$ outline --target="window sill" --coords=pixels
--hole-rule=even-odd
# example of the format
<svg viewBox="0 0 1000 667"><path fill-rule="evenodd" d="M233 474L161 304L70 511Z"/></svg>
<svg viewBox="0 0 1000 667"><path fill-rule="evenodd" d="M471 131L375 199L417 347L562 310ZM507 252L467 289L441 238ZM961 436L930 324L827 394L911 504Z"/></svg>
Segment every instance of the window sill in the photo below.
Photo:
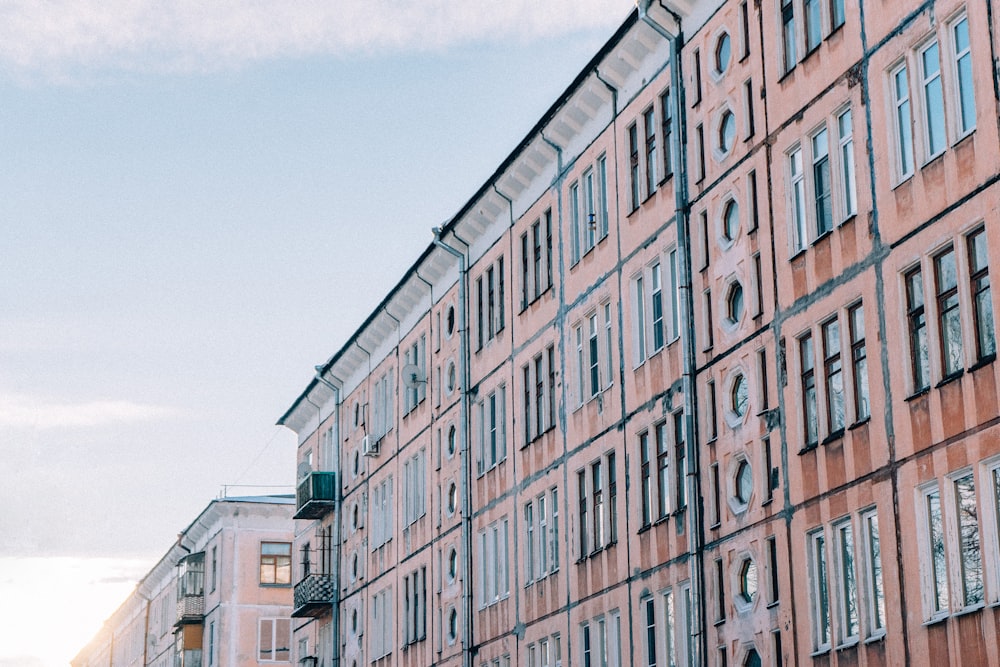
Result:
<svg viewBox="0 0 1000 667"><path fill-rule="evenodd" d="M973 614L980 611L984 609L986 605L985 605L984 601L976 604L965 607L953 613L953 615L957 617Z"/></svg>
<svg viewBox="0 0 1000 667"><path fill-rule="evenodd" d="M960 378L964 375L964 370L959 370L946 376L938 383L933 388L938 389L946 385L951 383Z"/></svg>
<svg viewBox="0 0 1000 667"><path fill-rule="evenodd" d="M839 652L855 648L860 644L859 640L856 636L836 646L836 651Z"/></svg>
<svg viewBox="0 0 1000 667"><path fill-rule="evenodd" d="M710 530L718 530L721 526L721 522L717 521L712 524L709 527Z"/></svg>
<svg viewBox="0 0 1000 667"><path fill-rule="evenodd" d="M809 58L818 52L822 43L822 38L819 42L810 49L807 50L805 54L799 62L805 63Z"/></svg>
<svg viewBox="0 0 1000 667"><path fill-rule="evenodd" d="M780 603L778 599L767 604L766 607L768 609L774 609L778 607Z"/></svg>
<svg viewBox="0 0 1000 667"><path fill-rule="evenodd" d="M868 424L872 420L870 415L856 421L847 428L848 431L852 431L863 426Z"/></svg>
<svg viewBox="0 0 1000 667"><path fill-rule="evenodd" d="M996 354L984 357L978 361L973 365L967 369L967 372L971 373L990 365L996 360Z"/></svg>
<svg viewBox="0 0 1000 667"><path fill-rule="evenodd" d="M825 446L843 438L845 431L843 428L837 430L830 433L820 444Z"/></svg>
<svg viewBox="0 0 1000 667"><path fill-rule="evenodd" d="M830 32L825 39L829 39L833 37L843 30L846 22L846 19L845 22L833 27Z"/></svg>
<svg viewBox="0 0 1000 667"><path fill-rule="evenodd" d="M782 83L794 73L795 69L795 64L793 66L784 71L778 78L778 83L780 84Z"/></svg>
<svg viewBox="0 0 1000 667"><path fill-rule="evenodd" d="M922 624L923 627L928 627L932 626L937 625L948 620L949 616L947 612L939 612L924 621Z"/></svg>
<svg viewBox="0 0 1000 667"><path fill-rule="evenodd" d="M770 506L773 502L773 496L765 499L759 504L763 507Z"/></svg>
<svg viewBox="0 0 1000 667"><path fill-rule="evenodd" d="M789 262L794 262L805 256L807 248L805 247L800 248L793 248L792 254L789 258Z"/></svg>
<svg viewBox="0 0 1000 667"><path fill-rule="evenodd" d="M892 189L894 190L907 183L912 181L914 173L912 171L907 173L899 175L899 181L894 185Z"/></svg>
<svg viewBox="0 0 1000 667"><path fill-rule="evenodd" d="M726 623L726 618L721 618L717 619L713 622L715 627L720 627Z"/></svg>
<svg viewBox="0 0 1000 667"><path fill-rule="evenodd" d="M817 657L824 656L830 654L831 650L830 646L824 646L826 647L819 648L810 653L810 657L816 658Z"/></svg>
<svg viewBox="0 0 1000 667"><path fill-rule="evenodd" d="M886 634L885 630L881 630L867 638L864 642L867 645L876 643L884 641Z"/></svg>
<svg viewBox="0 0 1000 667"><path fill-rule="evenodd" d="M662 188L668 181L672 180L673 176L673 172L670 172L663 177L657 184L657 189Z"/></svg>
<svg viewBox="0 0 1000 667"><path fill-rule="evenodd" d="M842 226L852 222L855 222L857 217L857 212L855 212L848 215L848 216L841 220L837 227Z"/></svg>
<svg viewBox="0 0 1000 667"><path fill-rule="evenodd" d="M262 588L291 588L293 584L289 583L285 584L279 583L261 583L258 585Z"/></svg>
<svg viewBox="0 0 1000 667"><path fill-rule="evenodd" d="M926 396L930 391L930 387L925 387L918 390L914 393L904 399L907 402L911 402L922 397Z"/></svg>
<svg viewBox="0 0 1000 667"><path fill-rule="evenodd" d="M812 443L810 444L806 444L803 448L799 450L798 455L803 455L809 453L818 449L818 443Z"/></svg>
<svg viewBox="0 0 1000 667"><path fill-rule="evenodd" d="M817 237L813 240L811 245L814 247L823 241L829 238L832 234L832 229L824 231L823 233L817 235Z"/></svg>
<svg viewBox="0 0 1000 667"><path fill-rule="evenodd" d="M959 137L952 145L952 148L957 148L964 143L969 139L974 136L976 128L974 127Z"/></svg>
<svg viewBox="0 0 1000 667"><path fill-rule="evenodd" d="M942 150L935 154L923 163L920 167L921 171L933 165L937 162L943 159L946 151Z"/></svg>

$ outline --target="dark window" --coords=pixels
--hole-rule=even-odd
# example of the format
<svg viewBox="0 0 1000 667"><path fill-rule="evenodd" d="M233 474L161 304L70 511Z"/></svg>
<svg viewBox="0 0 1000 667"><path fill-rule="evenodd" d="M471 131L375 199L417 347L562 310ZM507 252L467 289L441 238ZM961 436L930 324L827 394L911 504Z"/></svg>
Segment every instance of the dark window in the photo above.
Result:
<svg viewBox="0 0 1000 667"><path fill-rule="evenodd" d="M666 423L659 423L654 429L656 440L657 456L658 484L658 515L661 519L667 517L669 513L669 445L666 434Z"/></svg>
<svg viewBox="0 0 1000 667"><path fill-rule="evenodd" d="M640 203L641 196L640 191L639 156L638 127L633 123L628 129L630 175L631 209L633 210L637 209Z"/></svg>
<svg viewBox="0 0 1000 667"><path fill-rule="evenodd" d="M822 325L825 387L827 397L826 413L828 428L831 433L843 429L845 424L843 379L839 327L839 322L836 318Z"/></svg>
<svg viewBox="0 0 1000 667"><path fill-rule="evenodd" d="M672 174L671 153L672 121L672 112L670 91L668 88L660 97L662 126L663 144L663 156L664 178Z"/></svg>
<svg viewBox="0 0 1000 667"><path fill-rule="evenodd" d="M960 316L955 255L953 247L936 256L934 260L940 343L942 362L942 375L948 377L962 370L962 329Z"/></svg>
<svg viewBox="0 0 1000 667"><path fill-rule="evenodd" d="M904 278L906 286L907 300L907 316L909 335L910 355L912 378L914 391L920 391L929 387L928 350L926 320L924 308L922 277L920 269L916 268L907 273Z"/></svg>
<svg viewBox="0 0 1000 667"><path fill-rule="evenodd" d="M800 339L801 377L804 429L805 442L807 446L816 444L818 440L818 420L817 397L815 382L813 348L812 336L808 334Z"/></svg>
<svg viewBox="0 0 1000 667"><path fill-rule="evenodd" d="M646 195L651 196L654 192L656 188L657 182L656 172L657 168L656 145L656 127L654 109L651 107L644 112L643 117L645 136L645 158L646 180Z"/></svg>
<svg viewBox="0 0 1000 667"><path fill-rule="evenodd" d="M651 523L652 482L651 471L650 467L651 463L650 459L649 436L648 431L639 435L640 445L640 452L641 462L640 466L641 484L641 517L643 526L647 526Z"/></svg>
<svg viewBox="0 0 1000 667"><path fill-rule="evenodd" d="M796 61L796 35L793 4L791 0L781 0L781 7L782 34L783 56L783 70L786 72L790 71L795 65Z"/></svg>
<svg viewBox="0 0 1000 667"><path fill-rule="evenodd" d="M982 360L994 357L996 353L993 313L985 230L980 228L969 235L967 239L974 323L977 347L977 359Z"/></svg>
<svg viewBox="0 0 1000 667"><path fill-rule="evenodd" d="M848 315L850 330L851 353L853 373L855 418L859 420L866 418L870 415L870 409L865 334L863 306L859 303L848 309Z"/></svg>

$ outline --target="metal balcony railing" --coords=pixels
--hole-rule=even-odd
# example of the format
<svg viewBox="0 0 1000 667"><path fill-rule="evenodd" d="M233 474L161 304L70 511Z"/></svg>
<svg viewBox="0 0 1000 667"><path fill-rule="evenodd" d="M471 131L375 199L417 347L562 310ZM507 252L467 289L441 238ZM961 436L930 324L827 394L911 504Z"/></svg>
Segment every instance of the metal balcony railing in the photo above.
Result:
<svg viewBox="0 0 1000 667"><path fill-rule="evenodd" d="M320 519L335 507L337 495L336 472L312 472L300 481L297 487L297 511L293 518L298 519Z"/></svg>
<svg viewBox="0 0 1000 667"><path fill-rule="evenodd" d="M335 591L331 574L311 574L306 576L294 586L294 610L291 617L315 617L330 613Z"/></svg>

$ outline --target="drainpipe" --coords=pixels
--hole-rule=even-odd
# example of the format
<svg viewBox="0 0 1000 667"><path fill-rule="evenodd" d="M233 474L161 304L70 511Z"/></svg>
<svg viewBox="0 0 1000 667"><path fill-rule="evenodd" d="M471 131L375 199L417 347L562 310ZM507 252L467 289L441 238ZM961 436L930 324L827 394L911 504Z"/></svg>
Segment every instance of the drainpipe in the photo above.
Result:
<svg viewBox="0 0 1000 667"><path fill-rule="evenodd" d="M342 487L341 479L342 469L339 431L341 399L341 389L325 378L322 367L318 365L315 378L334 392L333 427L333 437L335 456L334 466L336 486L335 487L334 520L331 525L331 563L330 574L332 581L333 597L331 601L331 632L333 648L331 655L331 667L338 667L340 663L340 592L341 530L343 515L341 491Z"/></svg>
<svg viewBox="0 0 1000 667"><path fill-rule="evenodd" d="M675 221L680 262L678 291L683 315L686 323L682 328L681 344L683 361L682 384L684 407L684 430L686 437L686 481L688 502L687 517L689 567L694 615L689 630L691 634L691 664L707 664L707 635L704 630L705 625L704 542L696 414L696 402L694 377L696 368L694 314L692 293L691 248L688 212L687 179L687 166L681 138L685 136L686 129L680 55L684 37L680 29L681 17L658 0L659 7L669 13L675 26L673 32L648 14L654 0L642 0L637 3L639 18L665 39L670 46L671 112L677 124L676 131L672 133L670 148L674 165Z"/></svg>
<svg viewBox="0 0 1000 667"><path fill-rule="evenodd" d="M462 535L464 556L462 560L462 594L463 606L462 655L462 667L473 667L472 639L473 607L471 573L472 547L471 504L471 461L469 445L469 370L468 366L469 346L467 323L466 283L467 279L465 254L441 240L441 229L436 227L432 230L434 234L433 244L457 258L459 268L458 285L461 379L461 432L460 455L462 472L461 481L462 509Z"/></svg>

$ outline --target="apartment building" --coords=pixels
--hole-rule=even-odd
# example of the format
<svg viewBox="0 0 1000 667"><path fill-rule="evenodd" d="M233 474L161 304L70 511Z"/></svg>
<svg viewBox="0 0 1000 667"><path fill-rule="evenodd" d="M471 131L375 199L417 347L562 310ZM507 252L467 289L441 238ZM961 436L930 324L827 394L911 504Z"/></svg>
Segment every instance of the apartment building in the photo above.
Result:
<svg viewBox="0 0 1000 667"><path fill-rule="evenodd" d="M320 665L461 665L465 667L667 665L998 665L1000 574L1000 411L990 270L1000 253L1000 144L996 62L998 17L991 0L883 3L870 0L643 0L489 179L441 229L354 335L327 361L279 421L299 437L294 630L299 658Z"/></svg>
<svg viewBox="0 0 1000 667"><path fill-rule="evenodd" d="M216 498L178 537L177 541L163 556L94 637L71 662L74 667L213 667L265 665L292 660L292 516L296 505L292 496L248 496Z"/></svg>

